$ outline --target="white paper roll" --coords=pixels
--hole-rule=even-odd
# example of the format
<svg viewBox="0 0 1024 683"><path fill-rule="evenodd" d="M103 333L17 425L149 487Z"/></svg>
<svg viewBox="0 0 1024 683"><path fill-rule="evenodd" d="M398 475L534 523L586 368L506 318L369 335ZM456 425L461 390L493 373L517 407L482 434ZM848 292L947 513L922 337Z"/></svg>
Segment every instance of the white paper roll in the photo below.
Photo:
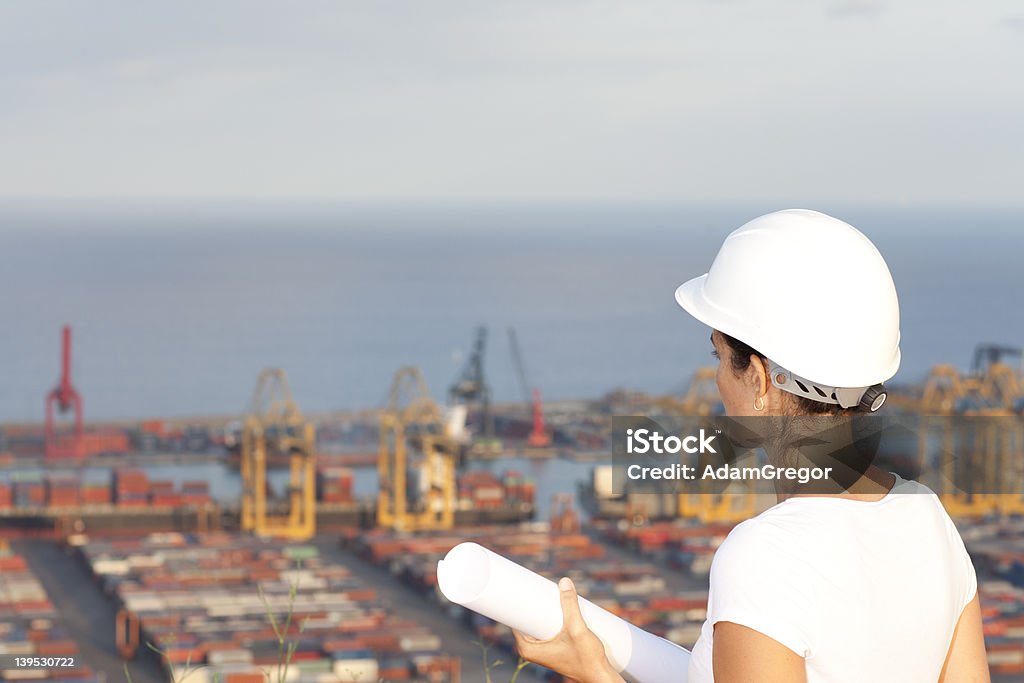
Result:
<svg viewBox="0 0 1024 683"><path fill-rule="evenodd" d="M563 627L558 587L555 583L475 543L463 543L453 547L438 565L438 587L447 599L532 637L544 640L554 637ZM686 683L690 653L682 647L638 628L581 597L579 601L582 615L588 626L603 642L610 663L618 670L639 683Z"/></svg>

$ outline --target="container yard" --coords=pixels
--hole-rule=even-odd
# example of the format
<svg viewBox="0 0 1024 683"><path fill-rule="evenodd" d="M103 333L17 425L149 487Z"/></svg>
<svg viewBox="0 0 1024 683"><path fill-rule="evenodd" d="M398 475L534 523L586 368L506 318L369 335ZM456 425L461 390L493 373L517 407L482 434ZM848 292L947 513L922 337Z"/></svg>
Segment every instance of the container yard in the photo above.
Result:
<svg viewBox="0 0 1024 683"><path fill-rule="evenodd" d="M177 675L188 665L206 665L197 674L202 682L219 675L222 680L243 683L262 678L264 670L284 667L278 637L294 641L288 680L308 682L375 680L458 682L460 659L442 653L440 637L414 622L397 617L380 604L376 590L353 577L346 567L321 560L316 546L288 546L220 533L191 537L167 533L136 541L92 542L79 547L101 589L111 595L117 607L138 618L140 639L155 646ZM124 643L127 648L138 648L138 641Z"/></svg>
<svg viewBox="0 0 1024 683"><path fill-rule="evenodd" d="M684 647L693 647L706 615L708 576L715 551L734 525L773 504L772 500L704 495L615 493L608 461L610 420L615 414L718 414L722 410L708 370L698 371L678 397L661 397L616 390L597 400L543 404L535 391L517 405L492 405L482 367L480 336L465 369L448 391L454 406L435 403L418 368L404 366L395 373L385 406L353 416L308 417L299 409L282 369L264 370L243 416L178 421L149 419L129 424L70 427L7 425L0 432L5 469L0 471L0 537L16 539L13 550L0 550L0 654L80 657L75 670L2 670L3 680L122 681L126 663L134 683L189 680L201 683L347 683L367 681L439 683L486 680L491 662L502 660L491 679L511 678L517 660L510 629L446 601L437 588L436 563L456 544L473 540L551 579L570 575L582 595L612 613ZM989 663L996 681L1024 681L1024 526L1014 508L976 499L946 498L977 567ZM922 389L895 395L894 406L909 413L1008 410L1009 401L984 374L947 387L948 370L937 370ZM80 411L84 401L65 375L46 404ZM517 674L519 683L557 680L551 673L530 665Z"/></svg>
<svg viewBox="0 0 1024 683"><path fill-rule="evenodd" d="M578 524L570 523L563 517L550 524L542 523L509 528L460 528L457 534L437 532L406 538L387 531L344 535L341 543L372 564L384 568L412 590L427 597L451 617L471 626L483 640L501 646L509 655L514 651L509 629L449 603L437 592L436 564L453 547L463 541L475 541L553 580L565 575L572 577L580 593L595 603L635 624L687 647L692 646L705 615L707 596L696 583L681 574L667 577L658 567L615 551L580 530Z"/></svg>
<svg viewBox="0 0 1024 683"><path fill-rule="evenodd" d="M0 680L12 680L76 681L80 683L96 683L104 679L103 673L98 674L83 662L78 644L64 625L62 615L50 600L46 591L22 556L12 551L0 540L0 634ZM56 665L42 667L31 671L14 665L13 657L38 657Z"/></svg>

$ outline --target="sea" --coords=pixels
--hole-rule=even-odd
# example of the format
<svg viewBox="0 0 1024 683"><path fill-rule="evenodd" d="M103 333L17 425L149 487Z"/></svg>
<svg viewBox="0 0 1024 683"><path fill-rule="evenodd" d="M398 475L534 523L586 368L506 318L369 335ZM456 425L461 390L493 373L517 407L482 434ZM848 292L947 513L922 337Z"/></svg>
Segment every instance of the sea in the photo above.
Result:
<svg viewBox="0 0 1024 683"><path fill-rule="evenodd" d="M73 382L83 396L87 421L242 413L262 367L286 368L295 398L306 412L378 407L384 403L393 373L402 365L418 365L439 401L467 361L477 326L487 327L485 371L495 401L518 401L523 396L510 349L509 330L515 328L529 385L540 388L545 399L594 398L618 387L660 393L679 391L695 368L712 363L709 330L679 310L672 297L676 285L706 271L725 236L748 219L785 205L564 202L534 203L2 200L0 209L0 422L41 422L45 394L59 379L60 326L73 326ZM868 206L825 204L810 206L847 220L872 238L890 266L900 296L903 364L896 382L918 383L937 362L966 368L979 341L1024 346L1024 208L908 205ZM857 293L858 283L833 280L833 262L794 262L783 253L764 255L764 279L781 270L799 270L810 288L829 288L838 306ZM793 302L763 301L767 307Z"/></svg>

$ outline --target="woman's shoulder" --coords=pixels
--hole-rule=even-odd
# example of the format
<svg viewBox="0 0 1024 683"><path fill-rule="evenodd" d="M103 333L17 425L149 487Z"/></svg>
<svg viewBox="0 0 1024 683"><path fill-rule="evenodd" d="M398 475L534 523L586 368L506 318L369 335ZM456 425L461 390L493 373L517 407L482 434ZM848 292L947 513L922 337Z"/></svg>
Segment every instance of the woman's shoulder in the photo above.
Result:
<svg viewBox="0 0 1024 683"><path fill-rule="evenodd" d="M777 557L792 557L795 544L799 543L798 534L787 524L780 522L776 515L769 515L770 510L737 524L728 534L716 551L712 563L712 575L730 571L734 568L747 569L753 566L761 566Z"/></svg>
<svg viewBox="0 0 1024 683"><path fill-rule="evenodd" d="M766 563L791 568L798 566L809 567L820 565L829 557L838 558L858 551L856 546L866 540L894 534L903 535L908 527L916 528L920 535L945 544L955 541L962 544L953 524L938 498L929 487L917 481L897 477L896 483L885 498L871 502L823 496L790 498L735 526L720 545L713 560L711 571L723 574L731 567L762 566Z"/></svg>

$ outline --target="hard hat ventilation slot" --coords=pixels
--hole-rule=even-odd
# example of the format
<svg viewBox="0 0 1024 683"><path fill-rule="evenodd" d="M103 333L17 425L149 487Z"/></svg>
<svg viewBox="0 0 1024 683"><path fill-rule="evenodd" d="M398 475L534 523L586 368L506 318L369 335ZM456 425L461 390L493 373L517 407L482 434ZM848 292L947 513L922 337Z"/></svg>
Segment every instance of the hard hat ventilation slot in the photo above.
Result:
<svg viewBox="0 0 1024 683"><path fill-rule="evenodd" d="M821 387L809 380L798 376L768 359L771 380L774 386L785 391L824 403L839 405L844 408L855 407L863 402L865 407L874 413L881 406L885 399L885 390L880 384L873 387L852 387L844 388L827 386Z"/></svg>

